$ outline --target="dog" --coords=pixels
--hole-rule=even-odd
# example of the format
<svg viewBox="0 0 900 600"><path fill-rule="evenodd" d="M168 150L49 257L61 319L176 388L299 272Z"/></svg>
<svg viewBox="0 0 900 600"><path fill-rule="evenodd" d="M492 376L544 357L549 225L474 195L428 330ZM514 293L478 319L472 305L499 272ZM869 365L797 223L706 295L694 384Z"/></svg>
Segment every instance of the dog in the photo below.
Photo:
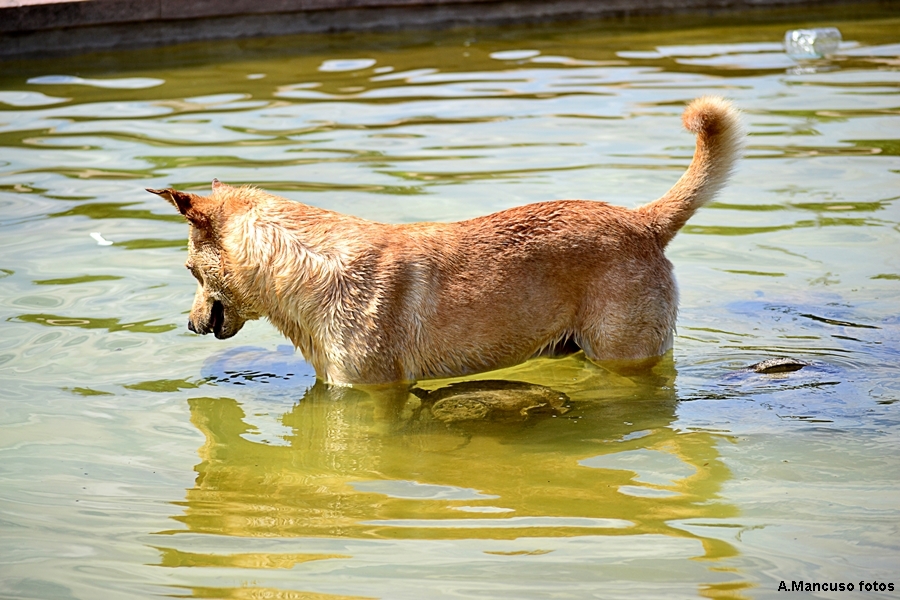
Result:
<svg viewBox="0 0 900 600"><path fill-rule="evenodd" d="M265 317L294 343L323 382L342 385L395 383L472 374L515 365L534 357L564 355L581 350L592 362L613 368L647 368L672 348L678 299L672 265L663 254L666 246L697 209L709 202L724 185L742 151L744 133L738 110L721 97L702 97L691 102L682 114L685 128L696 135L696 149L688 169L666 194L633 210L596 201L562 200L530 204L455 223L382 224L298 203L249 187L232 187L214 179L209 197L170 189L147 189L169 201L190 222L188 269L200 283L187 321L189 330L223 339L233 337L248 320Z"/></svg>

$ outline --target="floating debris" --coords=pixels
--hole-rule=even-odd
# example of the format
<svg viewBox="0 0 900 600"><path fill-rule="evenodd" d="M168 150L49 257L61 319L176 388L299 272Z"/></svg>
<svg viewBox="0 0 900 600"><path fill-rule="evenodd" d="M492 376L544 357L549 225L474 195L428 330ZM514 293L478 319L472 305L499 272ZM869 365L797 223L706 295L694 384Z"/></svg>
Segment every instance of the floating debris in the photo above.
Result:
<svg viewBox="0 0 900 600"><path fill-rule="evenodd" d="M113 242L105 239L100 232L92 232L89 236L96 241L98 245L104 246L108 246L113 244Z"/></svg>
<svg viewBox="0 0 900 600"><path fill-rule="evenodd" d="M827 28L801 29L787 31L784 38L785 51L792 59L815 59L822 58L837 51L842 40L841 32L832 26Z"/></svg>

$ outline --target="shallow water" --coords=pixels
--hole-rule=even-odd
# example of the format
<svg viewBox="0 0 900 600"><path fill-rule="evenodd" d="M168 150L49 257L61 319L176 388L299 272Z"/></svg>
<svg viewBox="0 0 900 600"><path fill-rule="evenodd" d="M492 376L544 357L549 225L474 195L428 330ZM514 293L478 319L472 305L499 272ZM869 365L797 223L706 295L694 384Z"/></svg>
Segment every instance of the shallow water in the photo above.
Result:
<svg viewBox="0 0 900 600"><path fill-rule="evenodd" d="M281 38L3 65L0 93L0 598L140 598L761 598L778 595L779 582L854 583L893 583L895 592L866 592L865 598L900 594L900 436L898 358L900 114L900 19L876 15L831 19L846 39L839 56L813 63L796 64L779 50L784 30L801 22L693 25L674 19L394 35ZM460 219L553 197L602 199L633 207L664 193L688 163L694 142L679 126L684 103L707 92L728 95L744 110L750 136L747 157L718 201L699 212L669 248L681 285L681 312L674 352L649 377L621 378L594 369L581 358L543 359L480 379L526 381L566 395L566 411L520 419L442 422L418 399L390 406L361 391L315 386L312 371L268 323L252 323L228 342L194 336L184 328L195 284L183 268L187 228L166 204L142 189L172 186L204 193L214 176L229 183L252 183L302 202L389 222ZM741 368L776 355L811 363L793 374L756 375ZM427 391L449 382L421 382Z"/></svg>

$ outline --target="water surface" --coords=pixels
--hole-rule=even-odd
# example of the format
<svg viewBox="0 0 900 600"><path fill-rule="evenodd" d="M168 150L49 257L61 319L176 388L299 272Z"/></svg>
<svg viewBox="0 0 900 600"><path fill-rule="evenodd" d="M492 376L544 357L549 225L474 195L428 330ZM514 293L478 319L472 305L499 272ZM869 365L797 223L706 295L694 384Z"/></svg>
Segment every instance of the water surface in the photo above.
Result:
<svg viewBox="0 0 900 600"><path fill-rule="evenodd" d="M900 591L900 466L899 289L900 19L874 15L832 20L846 39L839 55L813 63L795 63L779 47L785 29L804 22L690 25L666 20L395 35L279 38L3 65L0 94L0 598L145 598L763 598L777 595L779 582L891 582ZM617 377L590 366L582 356L539 360L479 379L527 382L566 394L567 411L512 420L444 423L417 398L391 405L360 390L335 390L316 383L311 369L266 322L255 322L228 342L195 336L184 329L195 285L184 267L187 227L166 203L142 190L172 186L205 194L213 177L234 184L251 183L299 201L386 222L462 219L521 204L556 198L603 199L634 208L668 190L690 160L694 140L680 128L680 113L691 98L710 93L728 96L746 113L748 155L718 201L699 212L668 249L681 285L681 311L674 351L647 377ZM750 374L741 368L776 355L810 362L798 372L774 375ZM451 383L433 380L420 386L431 391Z"/></svg>

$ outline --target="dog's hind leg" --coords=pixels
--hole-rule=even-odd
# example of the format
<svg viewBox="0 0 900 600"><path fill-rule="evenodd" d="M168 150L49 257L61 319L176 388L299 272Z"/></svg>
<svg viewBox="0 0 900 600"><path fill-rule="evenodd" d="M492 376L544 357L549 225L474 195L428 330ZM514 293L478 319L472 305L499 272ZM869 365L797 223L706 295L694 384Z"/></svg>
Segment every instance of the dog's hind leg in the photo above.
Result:
<svg viewBox="0 0 900 600"><path fill-rule="evenodd" d="M637 358L629 357L623 353L617 352L615 347L611 348L609 344L605 344L604 351L599 353L593 350L594 344L584 341L582 345L585 355L591 362L604 369L623 375L630 375L644 373L655 367L671 348L671 342L664 342L659 346L660 350L668 344L669 348L657 354ZM674 337L670 335L668 339Z"/></svg>
<svg viewBox="0 0 900 600"><path fill-rule="evenodd" d="M653 283L642 287L639 293L625 293L619 298L607 298L604 302L591 305L582 315L581 323L574 336L574 341L580 346L591 361L616 371L645 369L654 366L659 358L672 348L677 308L677 292L673 282L664 281L671 276L664 272L657 272L658 279Z"/></svg>

